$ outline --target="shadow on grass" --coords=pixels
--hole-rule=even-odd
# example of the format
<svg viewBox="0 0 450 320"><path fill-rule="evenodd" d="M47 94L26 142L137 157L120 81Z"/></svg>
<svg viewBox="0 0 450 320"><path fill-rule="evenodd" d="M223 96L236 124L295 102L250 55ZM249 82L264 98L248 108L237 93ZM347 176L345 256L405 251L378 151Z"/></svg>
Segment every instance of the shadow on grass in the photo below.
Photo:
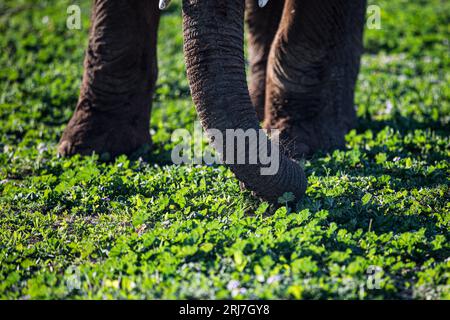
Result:
<svg viewBox="0 0 450 320"><path fill-rule="evenodd" d="M391 162L394 158L411 157L432 164L439 161L447 160L445 150L429 150L426 154L422 154L411 145L403 145L398 149L393 151L383 146L379 146L366 150L361 150L360 162L352 166L346 157L323 157L324 155L316 155L311 161L311 167L307 168L306 172L308 176L314 175L321 178L334 177L341 171L348 177L349 182L342 194L338 196L328 196L321 190L313 191L298 204L297 209L310 209L311 213L320 210L329 210L329 216L326 222L333 222L354 232L359 229L365 232L371 231L378 235L389 233L397 234L407 232L412 232L425 228L425 235L446 234L445 226L438 220L439 208L445 206L445 197L450 197L449 189L444 197L437 196L425 202L413 194L413 190L418 189L442 187L448 185L448 173L443 169L436 168L431 172L423 169L388 166L375 160L377 154L383 152ZM437 136L446 139L450 134L450 128L441 122L431 121L421 122L411 118L397 117L391 120L379 121L360 119L356 130L360 133L370 130L375 134L388 126L397 130L403 135L413 132L418 129L432 129ZM369 192L380 197L379 201L373 201L363 204L362 198L366 192L356 185L365 178L375 178ZM394 197L398 192L406 192L406 196ZM388 179L379 179L383 176L388 176Z"/></svg>
<svg viewBox="0 0 450 320"><path fill-rule="evenodd" d="M432 119L428 116L423 116L425 117L424 121L419 121L411 117L406 117L396 113L391 119L387 120L376 120L372 119L370 115L363 117L358 118L358 122L356 128L357 132L360 133L370 130L375 134L383 130L384 128L389 127L399 131L402 134L406 134L409 132L414 132L414 130L424 130L429 129L435 131L437 135L449 136L450 132L450 127L448 123L443 123L443 121L436 121Z"/></svg>

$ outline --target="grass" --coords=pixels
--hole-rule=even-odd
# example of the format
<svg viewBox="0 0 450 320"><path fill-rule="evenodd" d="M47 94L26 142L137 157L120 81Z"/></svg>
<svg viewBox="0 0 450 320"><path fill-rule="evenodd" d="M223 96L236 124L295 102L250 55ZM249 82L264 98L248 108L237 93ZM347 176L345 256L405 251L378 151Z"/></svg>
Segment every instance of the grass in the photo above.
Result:
<svg viewBox="0 0 450 320"><path fill-rule="evenodd" d="M450 3L437 0L418 1L392 0L370 1L382 8L382 30L366 30L366 47L356 99L359 120L358 127L347 135L348 150L320 154L305 163L309 184L306 197L294 207L274 208L240 191L238 180L223 166L176 166L170 164L171 132L179 127L191 130L195 115L184 70L180 9L179 4L174 4L162 19L159 46L160 72L151 125L155 143L153 153L144 150L130 158L123 156L108 164L100 161L97 156L62 159L56 156L56 144L76 104L82 71L83 52L86 46L90 1L76 1L82 8L83 27L82 31L66 29L67 1L5 0L0 6L0 298L26 299L203 298L273 298L312 299L321 298L378 299L450 299L450 108L449 37Z"/></svg>

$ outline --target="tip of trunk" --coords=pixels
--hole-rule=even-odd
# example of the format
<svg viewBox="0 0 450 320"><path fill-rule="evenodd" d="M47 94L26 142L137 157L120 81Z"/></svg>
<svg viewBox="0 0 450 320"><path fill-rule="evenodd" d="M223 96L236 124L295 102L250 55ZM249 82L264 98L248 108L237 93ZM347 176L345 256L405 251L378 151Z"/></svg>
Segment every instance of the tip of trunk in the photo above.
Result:
<svg viewBox="0 0 450 320"><path fill-rule="evenodd" d="M229 130L241 130L245 132L252 130L259 132L260 128L255 111L251 103L246 78L244 60L243 42L244 34L244 0L183 0L183 9L184 47L189 82L193 99L203 127L207 130L215 130L225 136ZM297 201L302 197L306 189L306 178L303 170L298 163L287 157L285 153L278 150L268 138L264 144L257 144L256 149L251 147L251 140L244 143L245 147L244 163L236 162L229 158L225 162L241 182L257 196L269 201L275 201L287 193L291 193ZM268 165L262 165L260 150L268 150L270 155L278 155L277 170L270 174L263 174ZM228 139L223 139L221 143L214 143L216 148L223 152L234 148L235 153L239 153L238 147ZM248 160L255 157L255 152L258 154L253 162Z"/></svg>

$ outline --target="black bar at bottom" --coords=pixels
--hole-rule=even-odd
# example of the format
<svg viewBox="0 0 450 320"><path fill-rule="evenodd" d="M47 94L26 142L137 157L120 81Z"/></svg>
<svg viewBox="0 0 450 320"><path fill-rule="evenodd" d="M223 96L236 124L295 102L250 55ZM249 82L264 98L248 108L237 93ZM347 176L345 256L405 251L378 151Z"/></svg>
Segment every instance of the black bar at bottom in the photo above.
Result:
<svg viewBox="0 0 450 320"><path fill-rule="evenodd" d="M368 315L372 317L398 316L402 318L426 311L426 307L430 307L434 314L438 312L437 308L447 309L450 305L447 301L395 301L391 300L377 301L291 301L284 300L268 301L261 300L253 301L196 300L190 301L181 300L177 301L160 300L144 301L34 301L0 301L0 309L3 314L10 314L18 317L23 314L31 314L35 317L43 316L48 319L54 317L59 319L63 316L69 315L82 320L87 317L100 316L105 320L109 316L116 318L122 316L127 320L137 317L141 320L150 319L256 319L298 319L314 316L327 316L364 317Z"/></svg>

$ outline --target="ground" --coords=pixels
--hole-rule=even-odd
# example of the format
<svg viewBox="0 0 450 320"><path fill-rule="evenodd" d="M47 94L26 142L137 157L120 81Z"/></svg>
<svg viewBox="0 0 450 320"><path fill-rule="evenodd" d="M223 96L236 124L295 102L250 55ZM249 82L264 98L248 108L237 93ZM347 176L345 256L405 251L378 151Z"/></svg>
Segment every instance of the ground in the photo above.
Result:
<svg viewBox="0 0 450 320"><path fill-rule="evenodd" d="M337 298L375 299L384 298L450 298L450 82L449 39L450 1L371 0L381 7L382 30L367 30L365 37L366 48L356 98L359 126L347 135L347 150L318 155L303 164L308 175L309 185L305 198L295 206L273 207L240 190L238 182L224 166L177 166L170 163L171 131L180 128L192 129L196 118L185 75L182 47L180 6L175 2L162 18L159 50L160 72L151 127L155 144L154 152L143 149L131 157L122 156L110 164L97 156L63 159L56 156L56 144L76 104L82 71L83 52L86 46L90 1L62 1L2 0L0 7L0 298L37 299L66 298L72 299L149 298L290 298L294 299ZM66 26L68 4L79 4L82 9L82 30L69 30Z"/></svg>

